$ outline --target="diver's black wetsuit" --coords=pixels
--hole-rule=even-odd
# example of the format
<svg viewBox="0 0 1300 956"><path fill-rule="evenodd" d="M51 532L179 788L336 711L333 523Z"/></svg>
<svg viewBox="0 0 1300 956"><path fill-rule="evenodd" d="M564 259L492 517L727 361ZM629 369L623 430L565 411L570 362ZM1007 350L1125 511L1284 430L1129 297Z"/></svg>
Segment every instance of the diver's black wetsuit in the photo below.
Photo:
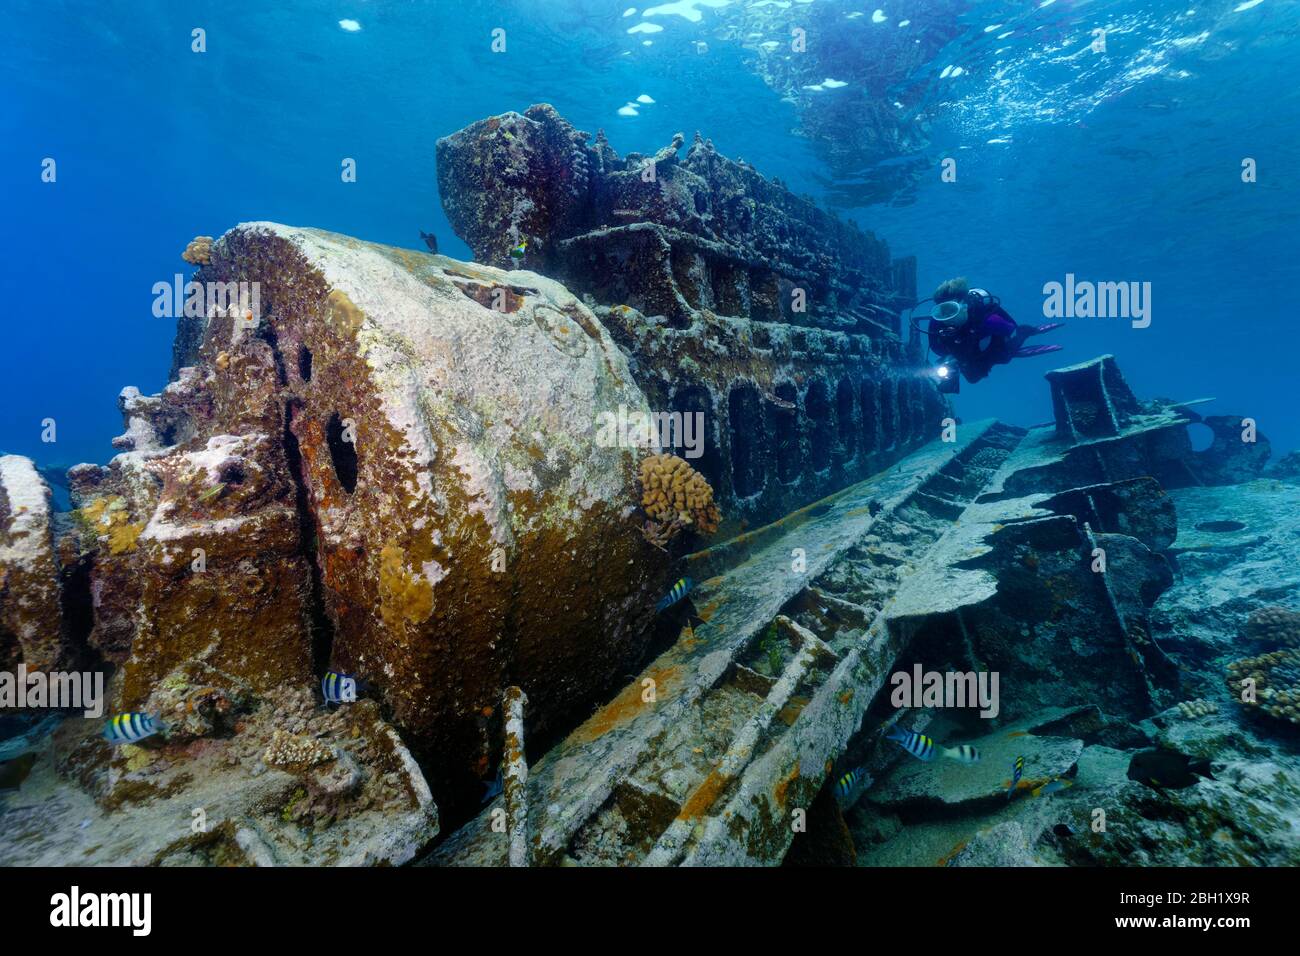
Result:
<svg viewBox="0 0 1300 956"><path fill-rule="evenodd" d="M1025 347L1024 342L1032 336L1059 327L1059 322L1036 327L1017 324L994 297L969 293L965 299L967 306L967 320L959 326L936 329L930 335L930 347L938 356L954 356L963 375L969 383L978 382L987 376L994 365L1008 363L1016 357L1026 357L1057 350L1060 346L1049 345Z"/></svg>

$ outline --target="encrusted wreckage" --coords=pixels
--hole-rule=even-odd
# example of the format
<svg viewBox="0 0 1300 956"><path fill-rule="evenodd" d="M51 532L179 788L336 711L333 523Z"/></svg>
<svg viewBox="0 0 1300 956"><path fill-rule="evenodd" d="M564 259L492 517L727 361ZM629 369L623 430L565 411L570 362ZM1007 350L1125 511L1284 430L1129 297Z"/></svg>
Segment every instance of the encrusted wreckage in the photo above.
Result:
<svg viewBox="0 0 1300 956"><path fill-rule="evenodd" d="M527 697L529 740L542 747L571 730L643 656L658 633L653 608L683 551L818 498L889 464L936 432L945 405L909 364L895 313L913 294L911 261L891 262L885 245L699 143L678 163L679 141L656 158L656 177L576 132L546 106L478 123L439 145L444 202L484 265L375 245L310 229L255 222L190 243L184 254L202 288L257 288L256 315L237 299L179 319L171 383L157 396L125 388L119 400L126 427L108 466L79 465L69 473L74 512L55 517L42 481L25 459L4 459L4 662L41 667L83 657L113 668L112 711L156 709L185 714L161 747L165 757L91 744L92 736L60 731L59 758L107 808L128 810L131 798L170 792L191 748L217 746L226 757L257 752L256 767L310 768L268 758L302 720L299 697L328 669L357 674L412 750L439 803L466 818L501 760L503 689L517 685ZM697 411L705 417L704 457L680 467L634 444L599 440L601 415ZM407 846L432 837L438 824L418 800ZM252 832L235 781L229 832ZM530 252L521 267L505 253L525 238ZM494 162L504 181L473 178ZM382 774L354 754L363 780ZM525 206L546 214L505 222ZM259 843L275 845L271 820Z"/></svg>
<svg viewBox="0 0 1300 956"><path fill-rule="evenodd" d="M542 106L481 121L439 143L439 177L448 216L482 262L468 263L275 223L247 223L186 249L201 284L257 283L259 314L234 306L179 320L171 384L154 397L123 389L124 432L111 463L71 469L72 514L58 514L29 460L0 457L0 667L50 669L96 662L112 670L110 710L158 713L169 723L162 738L110 749L92 721L67 720L52 737L0 831L0 860L41 862L83 852L91 862L406 863L452 825L433 862L777 862L812 852L792 843L791 810L826 806L825 784L838 762L873 752L885 719L876 695L893 666L937 657L999 671L1019 689L1002 704L1006 719L1032 722L1043 701L1088 703L1115 720L1140 720L1175 701L1178 674L1152 633L1151 604L1172 579L1166 557L1184 537L1165 490L1258 473L1268 452L1225 461L1226 442L1193 454L1185 430L1198 417L1185 405L1137 402L1109 357L1051 374L1057 425L1026 431L994 422L960 424L954 443L939 438L949 407L920 369L919 343L901 341L897 313L914 299L914 263L698 141L681 157L682 138L653 156L620 157ZM704 456L601 439L603 415L701 414ZM314 688L329 669L363 679L366 700L327 709ZM500 771L509 826L499 834L478 800ZM698 585L688 601L657 616L654 606L683 570ZM90 821L89 827L41 827L34 806L49 818ZM208 829L187 830L193 806L207 807ZM1100 550L1111 570L1099 575L1088 564Z"/></svg>
<svg viewBox="0 0 1300 956"><path fill-rule="evenodd" d="M1185 427L1199 419L1185 404L1137 402L1109 356L1048 374L1058 397L1056 424L1024 430L989 421L961 426L955 443L934 442L903 459L898 466L754 532L690 556L688 566L703 583L694 597L700 619L619 694L529 769L529 820L533 864L680 865L776 863L798 855L792 813L818 814L814 831L846 833L838 804L822 795L836 775L860 763L887 780L867 795L895 813L1002 807L1012 752L1035 746L1036 775L1020 784L1026 791L1077 768L1088 726L1103 728L1109 744L1147 742L1137 724L1171 708L1182 688L1178 671L1152 635L1150 607L1173 580L1165 553L1178 534L1174 505L1152 473L1193 480ZM915 662L999 673L1003 690L999 728L978 747L996 762L958 778L938 796L933 768L878 744L899 715L882 691L890 674ZM505 844L486 813L442 843L430 862L461 865L504 864ZM932 714L903 712L920 729ZM807 553L807 566L792 566L791 553ZM1187 718L1211 712L1199 706L1180 711ZM1078 433L1086 419L1094 434Z"/></svg>
<svg viewBox="0 0 1300 956"><path fill-rule="evenodd" d="M920 370L919 340L906 345L900 337L899 312L915 300L915 258L893 259L885 242L828 214L747 166L726 158L700 136L687 148L681 135L655 154L618 156L604 139L576 130L546 104L479 121L438 142L439 182L447 217L481 262L509 266L513 249L526 242L523 266L557 278L584 298L629 357L629 367L651 410L704 415L703 457L690 462L712 486L724 516L762 524L866 476L936 436L949 406Z"/></svg>

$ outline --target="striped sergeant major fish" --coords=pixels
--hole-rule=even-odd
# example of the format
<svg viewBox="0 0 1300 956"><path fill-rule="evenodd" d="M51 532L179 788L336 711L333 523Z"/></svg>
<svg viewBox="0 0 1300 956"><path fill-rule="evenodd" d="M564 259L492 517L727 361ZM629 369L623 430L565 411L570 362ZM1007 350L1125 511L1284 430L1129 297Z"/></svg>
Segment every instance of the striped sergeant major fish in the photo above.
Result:
<svg viewBox="0 0 1300 956"><path fill-rule="evenodd" d="M965 764L974 764L980 761L981 755L975 747L966 744L962 744L955 747L943 749L944 756Z"/></svg>
<svg viewBox="0 0 1300 956"><path fill-rule="evenodd" d="M846 772L836 783L835 788L836 794L841 802L846 801L852 796L863 786L869 784L870 780L862 767L857 767Z"/></svg>
<svg viewBox="0 0 1300 956"><path fill-rule="evenodd" d="M1007 792L1007 799L1010 800L1011 796L1015 791L1018 784L1023 774L1025 758L1022 754L1016 758L1013 770L1013 776Z"/></svg>
<svg viewBox="0 0 1300 956"><path fill-rule="evenodd" d="M103 735L106 740L115 745L129 743L135 743L160 733L166 729L166 725L159 719L149 714L137 712L128 712L113 716L106 724Z"/></svg>
<svg viewBox="0 0 1300 956"><path fill-rule="evenodd" d="M930 761L936 756L936 747L934 741L926 735L914 731L904 730L896 726L887 734L887 739L898 742L903 749L922 761Z"/></svg>
<svg viewBox="0 0 1300 956"><path fill-rule="evenodd" d="M327 671L321 681L321 691L326 702L332 704L356 702L362 684L351 675L331 671Z"/></svg>
<svg viewBox="0 0 1300 956"><path fill-rule="evenodd" d="M675 605L687 596L695 585L691 577L682 577L675 583L667 594L656 604L656 612L660 613Z"/></svg>

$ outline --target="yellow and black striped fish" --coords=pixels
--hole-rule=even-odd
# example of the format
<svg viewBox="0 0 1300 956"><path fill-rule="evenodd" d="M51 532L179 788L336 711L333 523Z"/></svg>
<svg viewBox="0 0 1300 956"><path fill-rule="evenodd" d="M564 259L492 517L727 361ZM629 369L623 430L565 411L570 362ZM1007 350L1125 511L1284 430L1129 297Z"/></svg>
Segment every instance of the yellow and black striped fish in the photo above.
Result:
<svg viewBox="0 0 1300 956"><path fill-rule="evenodd" d="M322 680L321 685L322 695L327 703L335 704L356 702L361 688L361 683L351 675L331 671L327 671Z"/></svg>
<svg viewBox="0 0 1300 956"><path fill-rule="evenodd" d="M836 794L842 800L849 798L865 779L865 773L861 767L847 771L836 783Z"/></svg>
<svg viewBox="0 0 1300 956"><path fill-rule="evenodd" d="M113 744L135 743L159 733L165 728L163 722L148 714L136 712L128 712L116 715L107 722L103 735L106 740Z"/></svg>
<svg viewBox="0 0 1300 956"><path fill-rule="evenodd" d="M1022 755L1017 757L1014 764L1012 780L1007 792L1007 799L1009 800L1011 796L1015 791L1018 783L1023 775L1025 757Z"/></svg>
<svg viewBox="0 0 1300 956"><path fill-rule="evenodd" d="M934 741L926 735L894 726L887 735L887 739L898 742L904 749L915 757L923 761L931 761L936 754L936 747Z"/></svg>
<svg viewBox="0 0 1300 956"><path fill-rule="evenodd" d="M965 764L973 764L979 762L981 756L976 748L967 744L962 744L955 747L944 749L944 755L949 758Z"/></svg>
<svg viewBox="0 0 1300 956"><path fill-rule="evenodd" d="M678 603L691 591L694 583L690 577L682 577L676 582L668 593L656 604L656 612L661 612Z"/></svg>

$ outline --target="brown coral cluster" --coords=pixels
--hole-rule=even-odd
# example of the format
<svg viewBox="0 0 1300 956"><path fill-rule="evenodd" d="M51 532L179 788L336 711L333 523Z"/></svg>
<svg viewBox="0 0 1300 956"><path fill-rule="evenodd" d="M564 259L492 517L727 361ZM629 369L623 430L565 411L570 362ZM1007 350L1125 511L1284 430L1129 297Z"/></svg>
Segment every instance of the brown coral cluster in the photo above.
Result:
<svg viewBox="0 0 1300 956"><path fill-rule="evenodd" d="M1254 679L1253 699L1240 701L1245 705L1258 708L1268 715L1300 725L1300 649L1289 648L1233 662L1227 667L1227 683L1234 695L1242 694L1242 680Z"/></svg>
<svg viewBox="0 0 1300 956"><path fill-rule="evenodd" d="M194 265L206 265L210 263L213 238L209 236L196 236L187 246L182 255L183 260Z"/></svg>
<svg viewBox="0 0 1300 956"><path fill-rule="evenodd" d="M706 480L683 459L669 454L659 454L646 457L640 464L640 481L642 489L642 507L654 527L652 532L666 541L687 525L703 533L712 535L717 529L722 516L714 501L713 490Z"/></svg>
<svg viewBox="0 0 1300 956"><path fill-rule="evenodd" d="M1267 606L1256 610L1248 617L1243 634L1248 638L1282 646L1300 647L1300 612L1280 606Z"/></svg>

